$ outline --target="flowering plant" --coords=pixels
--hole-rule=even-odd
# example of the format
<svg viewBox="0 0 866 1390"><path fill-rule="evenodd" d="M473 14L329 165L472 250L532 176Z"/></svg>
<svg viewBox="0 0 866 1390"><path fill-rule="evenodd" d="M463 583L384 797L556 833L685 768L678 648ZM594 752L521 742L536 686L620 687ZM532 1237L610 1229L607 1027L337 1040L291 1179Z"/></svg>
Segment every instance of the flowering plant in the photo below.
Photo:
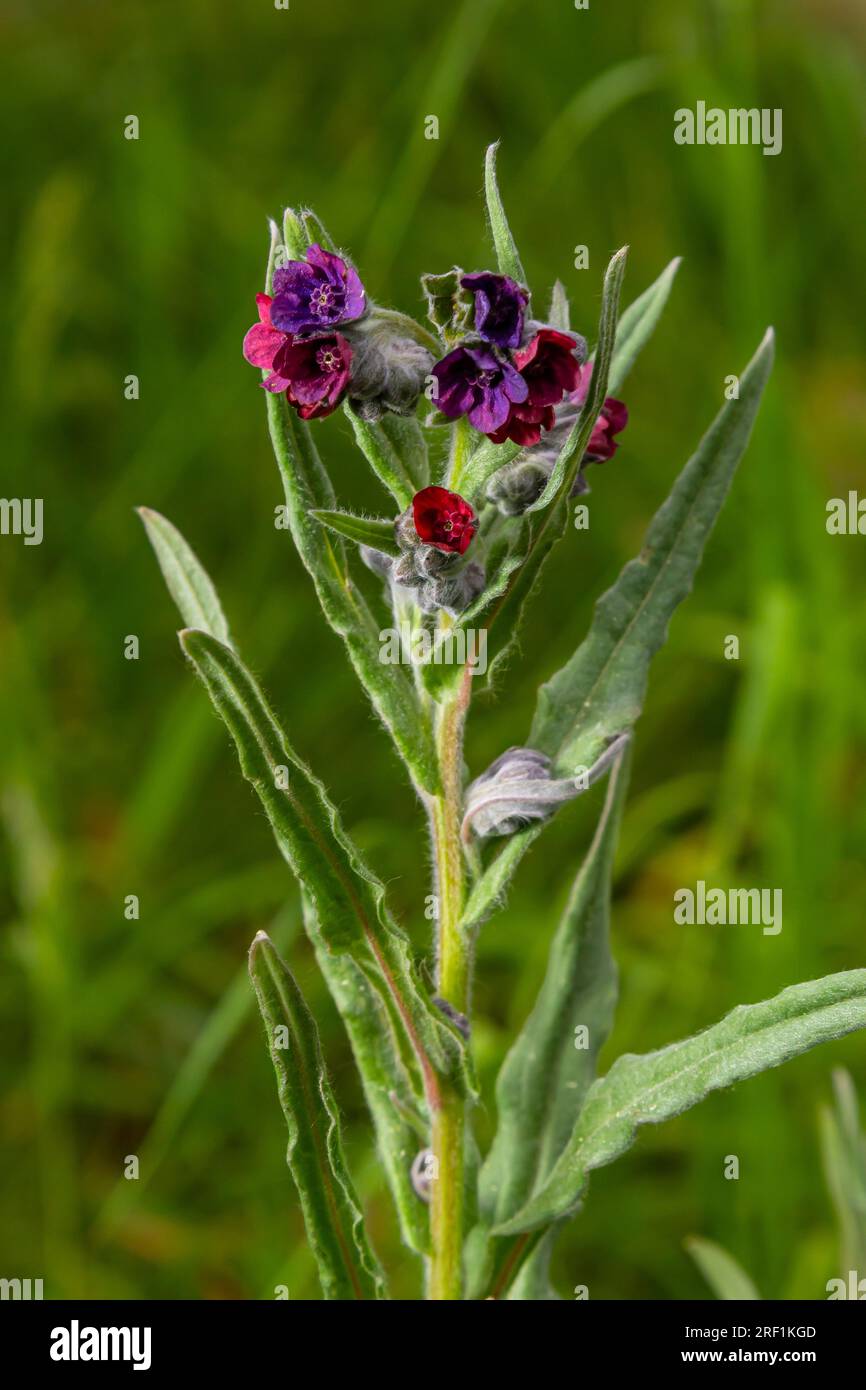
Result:
<svg viewBox="0 0 866 1390"><path fill-rule="evenodd" d="M406 931L391 916L384 885L352 842L326 790L292 745L238 651L212 583L179 532L158 513L142 509L143 520L185 624L179 641L225 723L302 892L306 930L349 1037L405 1244L423 1259L430 1299L551 1298L547 1264L558 1229L582 1202L590 1171L621 1156L642 1126L679 1113L712 1091L866 1024L866 971L850 971L791 987L767 1002L742 1006L702 1033L643 1056L624 1055L600 1078L595 1061L612 1028L617 983L608 930L611 870L626 789L632 734L641 709L650 662L692 580L753 424L772 363L773 333L767 334L651 524L641 551L598 602L590 630L567 664L541 686L528 734L470 781L464 775L464 736L477 666L468 656L470 634L489 640L488 682L514 653L521 622L554 546L562 543L589 487L586 471L614 458L629 416L618 394L668 300L677 261L619 317L626 251L615 254L606 270L594 349L570 327L570 307L559 283L541 319L502 208L492 147L486 157L485 194L497 268L422 276L430 327L373 302L358 273L312 213L288 211L273 232L265 285L243 353L261 371L271 438L284 489L286 522L322 609L406 768L428 821L434 872L435 943L430 986ZM288 1156L326 1298L387 1298L387 1278L373 1249L343 1150L340 1121L314 1022L289 969L261 933L248 956L289 1131ZM596 830L551 943L548 971L534 1008L507 1055L496 1085L497 1132L488 1153L479 1155L471 1127L478 1094L472 1061L472 976L476 934L503 901L520 861L560 806L608 776ZM342 408L387 500L379 518L341 508L320 451L319 418ZM390 611L411 643L423 635L429 660L406 663L384 659L380 614ZM356 580L358 559L373 571L379 594L370 602Z"/></svg>

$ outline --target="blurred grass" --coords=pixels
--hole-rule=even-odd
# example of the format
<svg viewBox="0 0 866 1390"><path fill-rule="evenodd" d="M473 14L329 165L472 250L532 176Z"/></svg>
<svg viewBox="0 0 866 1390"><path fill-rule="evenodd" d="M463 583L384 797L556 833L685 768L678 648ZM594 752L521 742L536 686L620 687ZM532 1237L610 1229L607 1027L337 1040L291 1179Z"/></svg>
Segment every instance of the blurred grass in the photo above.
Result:
<svg viewBox="0 0 866 1390"><path fill-rule="evenodd" d="M0 682L2 1274L45 1278L51 1296L270 1297L281 1282L297 1297L316 1295L267 1058L240 974L251 935L278 917L292 936L296 898L212 714L181 665L172 610L132 507L156 505L183 529L215 577L244 650L384 878L420 949L426 944L422 819L333 639L321 628L306 579L272 517L279 495L258 389L238 350L262 276L267 216L287 201L310 203L356 256L373 295L417 313L419 272L490 263L479 195L483 147L499 137L502 192L536 293L564 279L576 328L593 324L607 252L630 243L629 299L676 253L686 257L668 313L627 388L631 422L618 458L593 478L591 530L559 552L498 700L478 703L467 752L473 772L526 732L535 685L567 656L586 627L594 596L612 579L768 321L777 326L781 357L757 432L697 585L653 671L618 870L615 934L622 975L622 1012L607 1055L658 1046L797 979L863 964L866 700L862 538L826 536L824 502L861 485L866 412L862 335L864 264L864 14L852 0L714 0L573 11L559 1L471 0L435 9L412 0L365 7L294 0L288 12L216 1L129 8L19 6L6 17L4 252L4 495L45 497L44 545L0 539ZM835 1064L866 1086L864 1041L854 1038L724 1095L644 1138L624 1162L594 1176L586 1209L561 1238L554 1269L562 1292L586 1282L593 1298L707 1296L681 1243L696 1232L727 1247L762 1288L818 1297L834 1271L833 1215L822 1187L815 1117ZM507 913L485 930L480 949L476 1046L488 1098L503 1050L532 1003L557 907L598 808L595 792L560 816L523 868ZM290 957L322 1027L358 1182L398 1296L415 1294L418 1274L396 1237L345 1040L302 937ZM674 928L672 891L699 878L783 888L784 932ZM722 105L782 107L784 153L674 146L672 111L700 99ZM339 416L320 431L341 499L356 508L379 503ZM121 1177L130 1153L143 1159L138 1185ZM740 662L722 659L726 634L740 635ZM727 1153L741 1156L740 1182L722 1178ZM590 246L590 271L573 270L574 245ZM124 401L123 379L140 375L141 400ZM123 660L126 634L140 636L140 661ZM141 895L141 920L123 918L128 893ZM142 122L139 142L122 139L128 113ZM424 141L424 116L439 116L440 140Z"/></svg>

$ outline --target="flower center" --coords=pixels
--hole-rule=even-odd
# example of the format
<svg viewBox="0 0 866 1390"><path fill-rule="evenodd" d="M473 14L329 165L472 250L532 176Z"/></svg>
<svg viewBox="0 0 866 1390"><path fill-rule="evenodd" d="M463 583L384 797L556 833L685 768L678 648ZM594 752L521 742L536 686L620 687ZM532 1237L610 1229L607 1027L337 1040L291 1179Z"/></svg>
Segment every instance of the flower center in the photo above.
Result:
<svg viewBox="0 0 866 1390"><path fill-rule="evenodd" d="M334 349L329 347L319 348L316 354L316 360L319 367L325 372L332 372L337 370L341 364L338 355Z"/></svg>
<svg viewBox="0 0 866 1390"><path fill-rule="evenodd" d="M488 388L494 383L498 374L496 371L487 369L480 372L475 376L473 384L483 388Z"/></svg>
<svg viewBox="0 0 866 1390"><path fill-rule="evenodd" d="M328 313L334 306L334 292L333 287L327 284L323 284L316 287L312 293L310 301L312 310L320 317Z"/></svg>

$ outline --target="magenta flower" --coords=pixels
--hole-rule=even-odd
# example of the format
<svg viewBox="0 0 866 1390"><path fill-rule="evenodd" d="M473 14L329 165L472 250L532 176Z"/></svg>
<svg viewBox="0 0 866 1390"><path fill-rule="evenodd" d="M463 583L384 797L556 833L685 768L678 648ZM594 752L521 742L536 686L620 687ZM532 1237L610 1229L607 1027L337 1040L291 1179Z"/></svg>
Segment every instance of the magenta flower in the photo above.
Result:
<svg viewBox="0 0 866 1390"><path fill-rule="evenodd" d="M461 345L448 354L431 369L438 382L437 406L451 420L467 414L471 424L482 433L489 434L505 424L512 404L526 401L529 388L523 378L509 362L486 347Z"/></svg>
<svg viewBox="0 0 866 1390"><path fill-rule="evenodd" d="M302 337L329 331L337 325L361 318L366 308L365 292L357 271L338 256L328 252L315 243L308 248L306 261L291 261L274 272L273 281L275 293L271 309L272 325L279 331Z"/></svg>
<svg viewBox="0 0 866 1390"><path fill-rule="evenodd" d="M290 381L274 369L275 359L278 353L291 339L289 335L274 328L271 321L270 311L272 303L271 296L261 293L256 295L260 322L248 330L243 343L243 354L248 362L263 370L271 370L271 375L262 383L266 389L278 393L286 390Z"/></svg>
<svg viewBox="0 0 866 1390"><path fill-rule="evenodd" d="M341 334L335 334L308 340L288 339L284 346L280 348L274 361L274 370L281 380L286 380L286 397L303 420L321 418L332 413L341 403L349 383L352 354L351 346ZM264 385L271 390L278 389L265 380Z"/></svg>
<svg viewBox="0 0 866 1390"><path fill-rule="evenodd" d="M501 348L516 348L520 343L523 330L524 313L529 297L525 289L509 277L491 272L478 272L462 276L460 285L474 293L475 329L481 337Z"/></svg>
<svg viewBox="0 0 866 1390"><path fill-rule="evenodd" d="M619 447L616 437L628 424L628 410L625 404L616 398L607 397L596 421L584 455L583 463L600 462L610 459ZM569 393L569 398L576 406L583 406L587 396L592 376L593 364L589 361L579 368L579 382L576 388Z"/></svg>

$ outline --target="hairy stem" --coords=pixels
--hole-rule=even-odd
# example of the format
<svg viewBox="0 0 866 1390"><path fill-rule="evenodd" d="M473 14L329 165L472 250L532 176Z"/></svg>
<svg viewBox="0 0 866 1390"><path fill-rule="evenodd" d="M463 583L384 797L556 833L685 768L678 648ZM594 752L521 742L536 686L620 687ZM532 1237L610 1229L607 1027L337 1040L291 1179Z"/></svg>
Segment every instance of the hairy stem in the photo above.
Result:
<svg viewBox="0 0 866 1390"><path fill-rule="evenodd" d="M466 666L458 690L440 705L437 715L436 739L443 793L430 801L430 817L437 896L437 988L440 996L462 1015L468 1012L471 984L471 950L460 929L465 889L464 860L460 837L462 790L462 757L463 735L471 688L471 669ZM462 1295L463 1193L464 1181L465 1101L449 1088L432 1117L434 1172L431 1200L431 1259L429 1293L431 1300L459 1300Z"/></svg>

